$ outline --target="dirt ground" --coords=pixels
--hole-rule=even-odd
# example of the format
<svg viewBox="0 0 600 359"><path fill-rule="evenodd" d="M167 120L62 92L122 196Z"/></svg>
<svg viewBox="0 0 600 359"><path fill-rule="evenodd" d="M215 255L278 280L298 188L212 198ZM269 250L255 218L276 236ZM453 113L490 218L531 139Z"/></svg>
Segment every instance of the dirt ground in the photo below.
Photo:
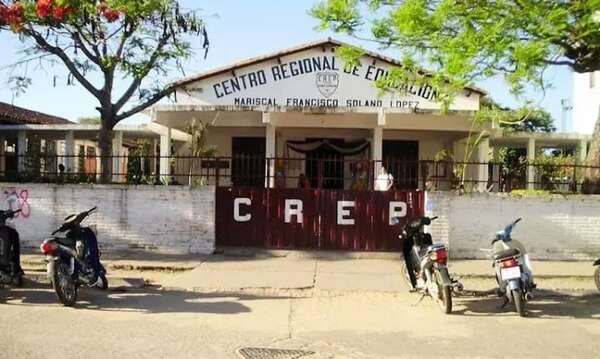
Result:
<svg viewBox="0 0 600 359"><path fill-rule="evenodd" d="M359 293L315 295L199 293L180 290L164 290L155 285L144 288L116 288L107 293L89 289L83 289L76 308L65 308L58 305L54 294L47 285L35 284L22 289L0 289L0 358L241 358L238 349L252 347L302 350L312 358L504 358L508 354L520 358L597 358L600 354L600 296L591 291L582 291L590 284L586 282L573 292L544 290L528 305L529 318L520 318L508 308L500 309L501 300L491 296L466 297L455 298L453 315L444 315L433 302L427 299L420 302L418 294L402 293ZM465 282L467 289L481 292L492 287L488 280L473 279ZM158 283L170 274L154 274L152 281ZM556 287L569 286L561 282Z"/></svg>

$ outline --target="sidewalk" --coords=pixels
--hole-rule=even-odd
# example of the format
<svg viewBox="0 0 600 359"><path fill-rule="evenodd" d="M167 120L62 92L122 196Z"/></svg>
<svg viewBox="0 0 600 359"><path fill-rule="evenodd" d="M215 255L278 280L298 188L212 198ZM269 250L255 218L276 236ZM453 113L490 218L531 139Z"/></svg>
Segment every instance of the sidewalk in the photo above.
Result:
<svg viewBox="0 0 600 359"><path fill-rule="evenodd" d="M408 288L402 275L403 261L397 254L394 260L386 255L381 259L358 259L337 255L325 256L320 252L317 258L298 254L303 252L291 252L291 256L264 256L246 257L218 255L210 256L186 256L134 253L106 254L103 261L109 272L137 271L141 277L153 271L169 274L160 276L159 284L166 288L172 288L203 291L232 291L256 289L267 290L278 290L346 292L406 292ZM590 262L548 262L534 261L532 265L537 279L551 281L553 287L578 288L590 288L593 283L592 275L594 268ZM493 286L494 282L491 261L482 260L451 261L450 268L451 274L465 281ZM27 254L22 257L23 266L27 272L39 272L45 270L45 262L41 255ZM561 281L568 281L569 285L560 283Z"/></svg>

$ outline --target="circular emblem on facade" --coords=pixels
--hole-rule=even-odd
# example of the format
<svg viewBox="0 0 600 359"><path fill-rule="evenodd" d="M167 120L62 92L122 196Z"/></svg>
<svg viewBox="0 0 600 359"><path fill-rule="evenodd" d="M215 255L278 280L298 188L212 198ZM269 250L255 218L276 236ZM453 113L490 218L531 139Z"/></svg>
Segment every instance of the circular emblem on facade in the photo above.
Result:
<svg viewBox="0 0 600 359"><path fill-rule="evenodd" d="M339 76L337 72L329 71L324 72L318 72L316 75L316 85L319 91L324 97L329 98L335 93L339 86Z"/></svg>

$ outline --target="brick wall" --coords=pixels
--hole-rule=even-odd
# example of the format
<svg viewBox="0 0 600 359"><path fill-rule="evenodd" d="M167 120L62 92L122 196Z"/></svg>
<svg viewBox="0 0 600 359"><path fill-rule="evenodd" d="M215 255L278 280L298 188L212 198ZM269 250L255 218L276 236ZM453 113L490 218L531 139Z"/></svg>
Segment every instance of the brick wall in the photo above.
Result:
<svg viewBox="0 0 600 359"><path fill-rule="evenodd" d="M518 224L513 232L513 238L520 240L528 249L532 258L543 260L590 260L600 257L600 196L563 196L516 198L503 194L467 194L460 196L454 193L439 192L428 193L426 207L429 216L439 215L441 220L434 222L430 230L434 239L449 244L452 258L487 258L487 254L479 249L490 248L490 244L496 232L515 219L522 217L523 221Z"/></svg>
<svg viewBox="0 0 600 359"><path fill-rule="evenodd" d="M215 244L215 189L211 187L196 189L181 187L70 185L0 185L1 209L10 205L14 208L22 207L26 214L14 221L20 233L24 247L36 247L60 225L65 217L73 212L85 210L97 205L100 209L85 222L96 228L101 246L106 250L121 250L140 249L168 253L213 253ZM426 197L426 211L429 216L440 216L428 230L436 241L448 244L453 258L487 258L480 248L489 248L495 233L516 218L522 217L523 221L517 225L513 237L522 241L529 250L534 259L551 260L590 260L600 256L600 196L567 196L516 198L501 194L466 194L461 196L448 192L429 192Z"/></svg>
<svg viewBox="0 0 600 359"><path fill-rule="evenodd" d="M0 203L0 208L5 208L10 205L14 208L21 207L25 213L14 222L20 234L24 247L38 247L44 238L49 237L50 233L59 226L67 215L89 209L98 205L98 212L89 217L85 223L96 228L101 247L107 250L141 249L167 253L187 253L206 254L214 252L215 240L215 191L213 186L200 189L192 189L173 186L167 187L138 186L66 185L62 186L29 184L25 185L4 185L0 186L0 193L4 203Z"/></svg>

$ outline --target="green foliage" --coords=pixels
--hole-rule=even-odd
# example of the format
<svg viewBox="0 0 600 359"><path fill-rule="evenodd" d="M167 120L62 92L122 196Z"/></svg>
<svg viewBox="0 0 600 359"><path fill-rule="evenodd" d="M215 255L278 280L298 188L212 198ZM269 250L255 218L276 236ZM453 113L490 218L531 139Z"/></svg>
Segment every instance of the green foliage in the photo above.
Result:
<svg viewBox="0 0 600 359"><path fill-rule="evenodd" d="M78 119L78 123L80 124L87 125L100 125L101 123L101 119L98 117L83 117Z"/></svg>
<svg viewBox="0 0 600 359"><path fill-rule="evenodd" d="M490 122L495 124L507 131L522 132L544 132L548 133L556 131L554 121L549 113L541 108L530 106L523 107L515 110L501 106L496 103L492 100L484 98L481 103L481 109L475 114L475 118L482 122Z"/></svg>
<svg viewBox="0 0 600 359"><path fill-rule="evenodd" d="M547 190L557 190L559 184L563 185L566 184L572 187L574 183L576 175L575 170L576 159L573 156L560 154L556 155L551 155L544 154L537 156L533 163L535 167L536 176L538 177L541 183L542 189Z"/></svg>
<svg viewBox="0 0 600 359"><path fill-rule="evenodd" d="M440 90L452 97L454 91L472 82L495 76L503 76L515 95L522 94L525 84L533 84L544 88L543 72L550 65L566 65L578 72L600 70L600 19L597 15L600 8L600 0L576 1L518 1L512 0L492 1L420 0L320 0L309 13L319 21L318 28L363 37L366 32L369 38L386 47L397 49L405 60L410 59L409 63L426 62L435 72L434 79ZM400 72L411 73L410 65L408 69L398 68Z"/></svg>
<svg viewBox="0 0 600 359"><path fill-rule="evenodd" d="M154 156L153 151L153 145L151 141L147 139L140 139L136 141L136 146L129 149L127 165L127 183L139 185L140 184L153 184L155 181L152 165L151 157Z"/></svg>
<svg viewBox="0 0 600 359"><path fill-rule="evenodd" d="M187 131L191 136L191 141L189 142L190 150L191 155L195 157L214 157L217 152L216 146L207 146L208 137L207 139L210 124L194 119L188 127Z"/></svg>
<svg viewBox="0 0 600 359"><path fill-rule="evenodd" d="M547 190L512 190L509 194L513 197L519 198L534 197L548 197L552 195L552 192L551 192Z"/></svg>

